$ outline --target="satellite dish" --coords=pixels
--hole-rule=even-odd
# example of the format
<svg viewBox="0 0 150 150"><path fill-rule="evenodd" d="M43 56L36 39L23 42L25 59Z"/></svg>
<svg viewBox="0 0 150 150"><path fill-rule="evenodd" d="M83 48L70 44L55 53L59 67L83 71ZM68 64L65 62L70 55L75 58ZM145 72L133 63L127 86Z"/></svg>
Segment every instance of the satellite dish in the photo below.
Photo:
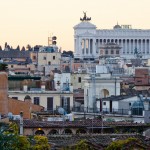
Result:
<svg viewBox="0 0 150 150"><path fill-rule="evenodd" d="M63 115L65 114L65 110L61 107L59 107L58 110L59 113Z"/></svg>
<svg viewBox="0 0 150 150"><path fill-rule="evenodd" d="M13 116L12 112L9 112L8 114L8 118L11 119L13 118Z"/></svg>

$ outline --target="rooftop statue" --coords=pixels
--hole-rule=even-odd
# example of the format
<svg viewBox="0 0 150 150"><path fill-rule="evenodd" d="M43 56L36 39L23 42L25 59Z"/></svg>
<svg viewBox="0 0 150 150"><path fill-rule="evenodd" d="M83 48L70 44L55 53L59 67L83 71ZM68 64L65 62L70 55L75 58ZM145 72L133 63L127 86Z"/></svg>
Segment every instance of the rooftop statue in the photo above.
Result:
<svg viewBox="0 0 150 150"><path fill-rule="evenodd" d="M82 16L84 17L79 19L82 21L90 21L91 19L91 17L87 17L86 14L87 13L83 11L84 16Z"/></svg>

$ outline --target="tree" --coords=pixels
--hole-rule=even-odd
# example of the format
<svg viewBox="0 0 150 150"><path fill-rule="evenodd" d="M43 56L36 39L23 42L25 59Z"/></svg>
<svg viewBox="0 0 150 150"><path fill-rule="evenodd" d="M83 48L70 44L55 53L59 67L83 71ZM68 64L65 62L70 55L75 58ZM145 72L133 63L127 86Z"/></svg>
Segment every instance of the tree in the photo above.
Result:
<svg viewBox="0 0 150 150"><path fill-rule="evenodd" d="M8 45L7 44L7 49L11 50L10 49L10 46Z"/></svg>
<svg viewBox="0 0 150 150"><path fill-rule="evenodd" d="M31 50L32 49L31 45L27 44L29 45L26 46L27 50Z"/></svg>
<svg viewBox="0 0 150 150"><path fill-rule="evenodd" d="M0 45L0 50L1 52L2 48Z"/></svg>
<svg viewBox="0 0 150 150"><path fill-rule="evenodd" d="M5 44L4 48L7 48L7 42L5 42Z"/></svg>
<svg viewBox="0 0 150 150"><path fill-rule="evenodd" d="M25 136L20 136L18 133L18 127L16 123L7 124L1 123L0 126L0 150L49 150L50 148L47 137L41 136L28 137L28 138Z"/></svg>
<svg viewBox="0 0 150 150"><path fill-rule="evenodd" d="M13 145L15 149L16 150L29 150L31 148L30 143L27 138L26 136L18 136L17 138L17 142Z"/></svg>
<svg viewBox="0 0 150 150"><path fill-rule="evenodd" d="M130 150L134 149L138 149L136 148L141 149L146 149L146 146L144 145L143 144L141 141L136 138L129 138L125 140L118 140L111 143L106 149L107 150L120 150L125 149L123 150L128 149L132 149Z"/></svg>
<svg viewBox="0 0 150 150"><path fill-rule="evenodd" d="M93 145L88 144L86 140L80 140L79 142L74 145L70 146L68 146L65 148L63 149L66 150L73 150L71 149L76 150L93 150L95 149L91 146Z"/></svg>
<svg viewBox="0 0 150 150"><path fill-rule="evenodd" d="M73 58L74 57L73 52L74 51L66 51L64 50L62 54L68 55L69 56Z"/></svg>
<svg viewBox="0 0 150 150"><path fill-rule="evenodd" d="M14 142L15 144L17 140L17 134L14 133L13 126L7 124L3 124L0 128L0 150L15 150L14 146Z"/></svg>
<svg viewBox="0 0 150 150"><path fill-rule="evenodd" d="M32 146L33 150L49 150L50 148L50 144L49 146L47 137L41 136L34 136L35 144L36 145Z"/></svg>
<svg viewBox="0 0 150 150"><path fill-rule="evenodd" d="M4 63L1 63L0 66L0 71L7 71L8 67L8 65Z"/></svg>
<svg viewBox="0 0 150 150"><path fill-rule="evenodd" d="M21 51L20 50L20 46L18 45L16 49L17 50Z"/></svg>
<svg viewBox="0 0 150 150"><path fill-rule="evenodd" d="M25 51L25 47L23 46L21 50L21 51Z"/></svg>

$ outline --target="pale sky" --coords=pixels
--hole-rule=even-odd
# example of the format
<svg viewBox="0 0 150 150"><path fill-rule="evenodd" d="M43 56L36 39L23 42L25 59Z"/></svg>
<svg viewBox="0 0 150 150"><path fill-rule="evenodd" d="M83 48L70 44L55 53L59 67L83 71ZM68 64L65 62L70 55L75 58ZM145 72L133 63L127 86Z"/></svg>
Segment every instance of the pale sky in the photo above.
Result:
<svg viewBox="0 0 150 150"><path fill-rule="evenodd" d="M15 48L19 45L22 47L28 44L32 46L37 45L47 45L47 37L52 33L57 36L58 40L57 39L58 46L62 47L63 50L74 50L73 35L73 26L80 22L80 17L83 17L83 11L87 11L87 16L92 18L91 22L96 25L98 29L109 29L113 27L117 22L122 25L123 24L131 24L133 28L150 29L150 0L0 0L0 44L3 48L6 41L7 43Z"/></svg>

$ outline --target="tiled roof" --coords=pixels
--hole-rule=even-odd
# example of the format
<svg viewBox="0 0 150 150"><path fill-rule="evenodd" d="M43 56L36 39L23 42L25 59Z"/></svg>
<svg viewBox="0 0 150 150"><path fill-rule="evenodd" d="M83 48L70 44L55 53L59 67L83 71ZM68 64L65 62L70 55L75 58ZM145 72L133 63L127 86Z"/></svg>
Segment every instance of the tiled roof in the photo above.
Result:
<svg viewBox="0 0 150 150"><path fill-rule="evenodd" d="M28 120L24 120L24 128L40 128L38 127L45 128L49 128L56 127L60 128L65 127L76 127L74 128L82 127L86 127L84 128L95 126L93 127L98 127L102 126L102 121L99 119L93 119L93 121L90 119L85 119L87 120L77 121L72 121L74 122L68 121L63 122L61 121L54 121L56 122L50 121L42 121ZM108 127L115 126L144 126L147 124L139 123L123 122L108 122L104 121L103 124L103 125ZM19 121L16 122L19 124Z"/></svg>
<svg viewBox="0 0 150 150"><path fill-rule="evenodd" d="M0 58L26 58L30 57L30 52L28 51L21 51L15 50L11 50L9 51L0 51Z"/></svg>
<svg viewBox="0 0 150 150"><path fill-rule="evenodd" d="M99 150L102 150L108 146L113 140L117 141L118 140L125 140L129 138L134 138L138 139L138 140L141 145L141 147L147 148L149 147L149 143L146 143L145 139L146 138L141 135L133 134L101 134L81 134L77 135L49 135L48 138L49 143L53 145L55 147L65 147L69 145L74 145L78 142L82 140L84 140Z"/></svg>

